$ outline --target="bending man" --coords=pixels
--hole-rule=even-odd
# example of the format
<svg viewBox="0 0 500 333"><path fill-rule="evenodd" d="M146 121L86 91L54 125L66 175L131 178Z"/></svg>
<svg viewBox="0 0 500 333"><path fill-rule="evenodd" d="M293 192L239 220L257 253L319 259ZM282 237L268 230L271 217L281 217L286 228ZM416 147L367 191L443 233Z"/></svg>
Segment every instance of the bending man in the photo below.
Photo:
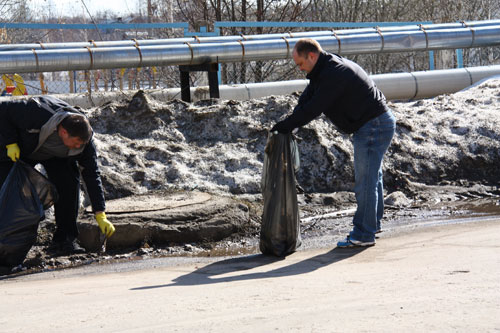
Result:
<svg viewBox="0 0 500 333"><path fill-rule="evenodd" d="M79 253L86 251L77 242L78 231L77 222L80 188L80 170L87 189L99 228L108 237L114 233L115 227L106 219L104 194L97 161L96 149L92 139L93 131L87 118L80 112L63 101L52 97L36 97L28 100L9 101L0 103L0 186L3 184L14 162L20 159L33 166L39 163L43 165L49 178L54 184L59 194L59 200L55 204L55 219L57 228L52 240L53 244L57 249L69 252Z"/></svg>
<svg viewBox="0 0 500 333"><path fill-rule="evenodd" d="M294 129L305 125L323 113L341 132L352 134L354 150L355 193L357 202L357 210L353 219L353 228L345 240L338 242L337 247L371 246L375 244L375 234L379 231L384 208L383 199L383 187L382 160L395 132L395 119L387 105L384 96L367 74L359 65L338 55L324 52L318 42L312 39L301 39L295 45L292 58L301 71L305 71L310 82L301 95L292 115L275 125L271 130L283 133L289 133Z"/></svg>

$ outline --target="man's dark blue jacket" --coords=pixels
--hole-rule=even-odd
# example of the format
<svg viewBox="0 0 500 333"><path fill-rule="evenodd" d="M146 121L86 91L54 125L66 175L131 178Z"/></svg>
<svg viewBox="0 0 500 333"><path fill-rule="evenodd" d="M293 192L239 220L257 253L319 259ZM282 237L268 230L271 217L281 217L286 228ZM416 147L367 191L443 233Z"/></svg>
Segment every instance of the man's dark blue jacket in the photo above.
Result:
<svg viewBox="0 0 500 333"><path fill-rule="evenodd" d="M317 62L312 70L307 76L310 82L301 95L292 114L279 124L279 128L289 132L296 128L305 125L323 113L327 116L340 131L350 134L355 132L367 122L387 111L385 97L368 75L358 64L337 55L321 52Z"/></svg>

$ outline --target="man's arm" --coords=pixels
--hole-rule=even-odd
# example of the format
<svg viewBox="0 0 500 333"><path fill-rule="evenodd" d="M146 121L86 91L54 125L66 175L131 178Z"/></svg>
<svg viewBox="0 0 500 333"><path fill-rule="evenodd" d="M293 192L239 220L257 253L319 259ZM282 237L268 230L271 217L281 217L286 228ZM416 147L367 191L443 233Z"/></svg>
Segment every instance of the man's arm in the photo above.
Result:
<svg viewBox="0 0 500 333"><path fill-rule="evenodd" d="M91 201L92 207L96 220L101 231L106 237L110 237L115 232L115 228L111 222L107 218L105 211L105 201L100 172L97 162L97 155L95 146L93 140L91 139L82 152L78 160L79 164L82 169L81 173L83 178Z"/></svg>
<svg viewBox="0 0 500 333"><path fill-rule="evenodd" d="M95 146L93 140L91 139L78 158L78 163L81 168L81 172L92 206L93 212L101 212L105 211L105 203L104 192L101 179L100 172L97 162L97 155Z"/></svg>
<svg viewBox="0 0 500 333"><path fill-rule="evenodd" d="M343 93L343 87L336 82L333 74L326 72L319 78L320 82L313 90L309 85L299 99L299 101L292 114L283 121L276 124L275 128L280 132L288 133L294 129L305 125L325 112L335 107L335 100Z"/></svg>

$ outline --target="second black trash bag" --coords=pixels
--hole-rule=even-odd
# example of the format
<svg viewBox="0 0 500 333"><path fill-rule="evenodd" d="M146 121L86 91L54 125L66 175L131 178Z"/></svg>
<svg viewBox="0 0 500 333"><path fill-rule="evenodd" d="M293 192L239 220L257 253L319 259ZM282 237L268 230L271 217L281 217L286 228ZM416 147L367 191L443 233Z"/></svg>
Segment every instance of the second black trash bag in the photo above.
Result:
<svg viewBox="0 0 500 333"><path fill-rule="evenodd" d="M49 180L36 170L29 165L21 161L17 161L10 171L0 191L0 265L4 266L13 267L22 263L28 252L36 240L39 222L44 219L45 215L44 211L54 204L58 197L55 187Z"/></svg>
<svg viewBox="0 0 500 333"><path fill-rule="evenodd" d="M295 174L298 170L299 166L299 161L298 148L295 140L291 134L274 134L270 133L268 139L265 151L264 164L262 179L262 188L264 204L260 237L260 249L262 253L283 256L294 252L301 244L299 217L296 188Z"/></svg>

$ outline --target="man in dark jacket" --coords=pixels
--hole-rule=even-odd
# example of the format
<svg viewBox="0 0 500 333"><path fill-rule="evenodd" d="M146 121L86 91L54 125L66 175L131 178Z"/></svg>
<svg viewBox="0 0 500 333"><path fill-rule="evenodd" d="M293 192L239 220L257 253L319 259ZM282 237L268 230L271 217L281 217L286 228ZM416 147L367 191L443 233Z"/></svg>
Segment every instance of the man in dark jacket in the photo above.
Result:
<svg viewBox="0 0 500 333"><path fill-rule="evenodd" d="M383 215L383 189L382 160L395 132L395 120L381 92L363 69L355 63L337 55L324 52L318 42L312 39L300 39L295 45L292 58L301 71L305 71L310 82L301 95L292 114L277 124L270 130L288 134L294 129L305 125L323 113L342 133L353 134L355 186L354 190L357 202L357 210L353 219L353 229L345 240L338 242L337 247L371 246L375 244L375 233L380 232L380 221Z"/></svg>
<svg viewBox="0 0 500 333"><path fill-rule="evenodd" d="M49 178L54 184L59 194L59 200L55 204L55 218L57 227L53 239L53 245L58 249L70 252L80 253L86 251L77 242L78 231L76 222L78 214L80 186L80 171L84 181L98 225L102 233L109 237L114 233L115 228L108 220L105 213L105 202L100 173L97 161L96 149L92 139L93 132L87 118L80 112L63 101L49 96L0 103L0 186L3 184L14 162L20 159L32 165L42 164Z"/></svg>

